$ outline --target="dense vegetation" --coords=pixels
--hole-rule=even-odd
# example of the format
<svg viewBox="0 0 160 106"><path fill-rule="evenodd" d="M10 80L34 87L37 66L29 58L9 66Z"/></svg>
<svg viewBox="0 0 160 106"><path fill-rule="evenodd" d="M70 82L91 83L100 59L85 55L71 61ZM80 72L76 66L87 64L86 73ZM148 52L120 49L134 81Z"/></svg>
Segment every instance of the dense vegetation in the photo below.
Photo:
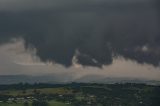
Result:
<svg viewBox="0 0 160 106"><path fill-rule="evenodd" d="M0 106L160 106L160 86L156 86L141 84L128 83L124 84L86 84L82 83L60 84L27 84L19 83L21 84L5 85L0 85Z"/></svg>

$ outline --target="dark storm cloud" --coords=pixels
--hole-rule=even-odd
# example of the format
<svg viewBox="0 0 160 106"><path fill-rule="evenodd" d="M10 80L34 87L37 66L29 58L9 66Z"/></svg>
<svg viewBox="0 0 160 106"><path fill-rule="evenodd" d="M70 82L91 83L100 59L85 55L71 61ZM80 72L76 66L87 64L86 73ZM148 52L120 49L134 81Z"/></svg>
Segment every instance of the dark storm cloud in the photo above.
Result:
<svg viewBox="0 0 160 106"><path fill-rule="evenodd" d="M137 1L129 0L116 1L118 0L111 1L111 0L102 1L93 0L84 1L64 0L57 1L43 0L31 0L23 2L20 2L20 0L13 0L13 3L9 0L4 1L0 1L2 7L0 9L0 43L4 43L12 38L19 37L23 37L26 43L26 48L32 46L37 49L37 54L41 59L43 61L54 61L58 63L62 64L69 67L72 63L73 56L76 54L79 63L83 65L87 65L96 66L100 67L105 64L111 64L112 62L113 56L117 56L120 55L126 58L135 60L140 63L148 63L153 65L158 66L160 61L160 34L159 30L160 26L159 20L160 20L159 14L160 10L158 5L160 1L148 0L141 0ZM75 54L77 50L79 53Z"/></svg>

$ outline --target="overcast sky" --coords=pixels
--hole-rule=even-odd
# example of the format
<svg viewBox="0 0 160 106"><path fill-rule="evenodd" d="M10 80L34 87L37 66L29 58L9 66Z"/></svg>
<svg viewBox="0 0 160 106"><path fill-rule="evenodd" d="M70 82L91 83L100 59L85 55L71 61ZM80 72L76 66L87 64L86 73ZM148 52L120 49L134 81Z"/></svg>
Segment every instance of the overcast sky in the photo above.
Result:
<svg viewBox="0 0 160 106"><path fill-rule="evenodd" d="M159 6L160 4L159 0L75 0L4 0L0 0L0 75L13 75L17 74L38 75L46 75L53 74L62 77L70 78L70 80L74 80L88 76L93 76L92 78L96 80L98 76L107 77L116 77L139 78L155 80L160 80L160 10Z"/></svg>

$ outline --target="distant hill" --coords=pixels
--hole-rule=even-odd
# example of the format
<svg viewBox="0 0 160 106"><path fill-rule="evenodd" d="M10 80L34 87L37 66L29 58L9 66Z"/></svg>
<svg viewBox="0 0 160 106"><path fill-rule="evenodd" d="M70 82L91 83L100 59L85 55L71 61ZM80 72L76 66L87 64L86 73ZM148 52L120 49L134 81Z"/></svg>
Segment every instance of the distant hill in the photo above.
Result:
<svg viewBox="0 0 160 106"><path fill-rule="evenodd" d="M13 84L22 82L25 83L33 83L38 82L45 83L49 82L53 83L55 79L54 80L54 76L50 77L52 76L34 76L20 75L1 75L0 78L0 84Z"/></svg>
<svg viewBox="0 0 160 106"><path fill-rule="evenodd" d="M71 81L70 80L66 81L65 81L62 79L54 75L49 75L39 76L35 76L19 75L0 75L0 84L11 84L22 83L20 82L25 83L53 83L70 83ZM110 83L143 83L151 85L160 85L160 81L150 80L139 79L129 78L107 78L109 77L105 78L100 76L99 76L86 76L82 77L73 81L72 82L76 82L89 83L107 83L105 84ZM92 78L94 77L94 79Z"/></svg>
<svg viewBox="0 0 160 106"><path fill-rule="evenodd" d="M109 77L97 76L93 76L87 75L89 76L85 76L80 78L75 81L76 82L82 82L91 83L89 82L96 83L103 83L108 84L108 83L112 84L117 83L144 83L150 85L160 85L160 81L152 80L141 79L133 78L115 78ZM95 77L97 78L93 80L93 77Z"/></svg>

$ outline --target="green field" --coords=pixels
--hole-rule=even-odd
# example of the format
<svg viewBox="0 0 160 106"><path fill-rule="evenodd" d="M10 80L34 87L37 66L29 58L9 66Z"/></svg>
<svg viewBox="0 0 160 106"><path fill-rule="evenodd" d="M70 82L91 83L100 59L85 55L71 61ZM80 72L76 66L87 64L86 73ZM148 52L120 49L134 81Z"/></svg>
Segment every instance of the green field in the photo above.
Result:
<svg viewBox="0 0 160 106"><path fill-rule="evenodd" d="M49 106L71 106L71 105L60 102L54 101L50 101L49 104Z"/></svg>
<svg viewBox="0 0 160 106"><path fill-rule="evenodd" d="M45 85L41 84L37 85L15 85L8 85L4 86L4 85L0 86L0 98L0 106L160 106L160 86L149 85L141 84L128 83L124 84L84 84L78 83L80 84L71 84L55 87L55 85Z"/></svg>
<svg viewBox="0 0 160 106"><path fill-rule="evenodd" d="M49 106L71 106L71 105L60 102L56 101L49 101L48 104L49 102ZM0 103L0 106L24 106L23 103ZM31 106L31 103L28 105Z"/></svg>
<svg viewBox="0 0 160 106"><path fill-rule="evenodd" d="M36 92L39 92L41 94L59 94L63 95L66 94L72 94L72 90L67 89L63 87L59 87L57 88L46 88L36 89ZM15 97L18 96L23 96L21 97L26 96L33 95L35 93L35 89L28 89L26 90L8 90L0 91L0 94L15 96ZM59 102L57 101L53 100L48 102L49 106L71 106L71 105L61 102ZM10 103L6 103L2 102L4 103L0 103L0 106L24 106L24 104L22 103L12 103L14 102ZM31 103L28 105L31 106Z"/></svg>
<svg viewBox="0 0 160 106"><path fill-rule="evenodd" d="M72 94L72 90L65 89L64 87L59 87L61 88L48 88L36 89L36 91L41 93L42 94ZM7 91L9 90L5 91L0 91L0 94L10 95L15 96L20 95L18 96L23 96L32 95L34 93L35 89L28 89L26 90L11 90Z"/></svg>
<svg viewBox="0 0 160 106"><path fill-rule="evenodd" d="M23 103L0 103L0 106L24 106ZM28 105L31 106L31 105L32 104Z"/></svg>
<svg viewBox="0 0 160 106"><path fill-rule="evenodd" d="M68 94L72 94L72 90L67 89L63 87L59 87L57 88L46 88L36 89L36 92L40 92L40 94L57 94L61 95ZM23 96L21 97L26 96L33 95L35 90L35 89L19 90L13 90L15 89L11 90L0 91L0 94L9 95L15 96L19 95L17 96ZM48 102L49 106L71 106L71 105L66 103L60 102L53 100ZM3 103L5 102L1 103L0 102L0 106L24 106L23 102L21 103L22 102L16 103L11 102L13 103ZM30 104L29 102L29 106L32 106L31 102Z"/></svg>

